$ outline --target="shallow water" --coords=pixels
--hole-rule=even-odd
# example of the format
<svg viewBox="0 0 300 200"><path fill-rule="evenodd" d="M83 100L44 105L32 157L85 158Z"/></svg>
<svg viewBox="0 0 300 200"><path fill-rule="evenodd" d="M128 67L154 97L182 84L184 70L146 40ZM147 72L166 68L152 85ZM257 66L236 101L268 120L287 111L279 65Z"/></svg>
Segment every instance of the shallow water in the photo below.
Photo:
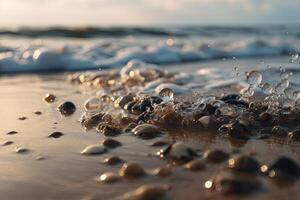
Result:
<svg viewBox="0 0 300 200"><path fill-rule="evenodd" d="M299 193L298 189L300 185L299 181L286 187L278 186L266 178L260 178L263 183L262 190L249 196L239 197L225 196L207 191L204 187L205 181L224 167L226 163L214 165L208 163L205 170L198 172L190 172L180 167L175 167L174 172L170 177L161 178L151 175L136 181L123 180L117 183L105 185L98 183L95 178L104 172L111 171L118 172L121 165L111 167L101 163L105 157L111 155L117 155L128 161L140 163L148 171L160 166L165 166L168 162L153 155L161 148L148 146L155 141L163 139L174 141L182 140L199 150L201 155L205 149L223 149L230 154L238 149L245 154L252 154L262 163L268 163L273 161L281 155L289 156L300 163L299 144L295 143L291 145L282 144L272 140L250 140L243 146L221 138L201 133L171 133L163 137L152 140L142 140L134 137L128 132L114 138L122 142L123 146L109 151L105 154L97 156L86 156L79 154L85 146L103 141L104 136L93 131L85 132L78 121L83 111L83 102L95 93L93 89L67 83L65 74L52 75L25 75L5 77L0 78L0 105L2 105L0 112L1 123L0 132L0 141L12 140L14 144L0 147L0 185L1 199L87 199L91 198L100 199L115 199L145 183L166 183L171 185L171 189L168 193L169 199L217 199L221 198L236 199L244 198L249 199L298 199ZM207 71L208 81L206 85L212 84L216 81L224 81L226 75L217 76L219 70L214 71L210 66L223 67L227 74L231 73L233 61L224 61L199 64L175 66L169 69L176 70L184 68L188 73L201 69L203 72ZM77 110L73 116L63 118L56 110L57 105L64 100L71 100L76 104ZM247 66L260 66L260 62L256 60L239 60L240 70L247 70ZM46 93L54 93L58 99L52 104L45 103L42 99ZM285 63L288 58L284 57L276 59L265 59L265 63ZM66 134L57 139L47 137L52 131L60 131ZM29 148L29 152L21 154L16 154L13 149L18 146ZM211 88L207 87L210 94L223 87L224 83ZM19 133L12 135L7 135L6 133L13 130ZM21 115L29 118L22 121L17 119ZM34 115L34 111L41 111L43 115ZM35 160L39 156L44 156L45 160ZM212 76L218 77L213 81Z"/></svg>

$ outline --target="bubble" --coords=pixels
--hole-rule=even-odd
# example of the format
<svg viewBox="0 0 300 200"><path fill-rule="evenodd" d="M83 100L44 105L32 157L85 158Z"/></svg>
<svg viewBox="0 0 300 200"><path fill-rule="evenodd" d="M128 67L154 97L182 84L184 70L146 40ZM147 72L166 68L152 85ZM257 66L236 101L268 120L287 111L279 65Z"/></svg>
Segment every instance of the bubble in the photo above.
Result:
<svg viewBox="0 0 300 200"><path fill-rule="evenodd" d="M268 83L267 83L263 84L263 85L261 89L263 93L268 95L272 93L274 89L272 85Z"/></svg>
<svg viewBox="0 0 300 200"><path fill-rule="evenodd" d="M279 83L276 85L275 90L278 94L282 94L284 91L289 85L289 80L285 79L283 80Z"/></svg>
<svg viewBox="0 0 300 200"><path fill-rule="evenodd" d="M160 90L159 94L163 99L163 100L167 102L170 101L174 100L174 94L172 90L173 89L168 88L164 88Z"/></svg>
<svg viewBox="0 0 300 200"><path fill-rule="evenodd" d="M285 96L289 99L293 99L294 89L290 87L287 87L284 91Z"/></svg>
<svg viewBox="0 0 300 200"><path fill-rule="evenodd" d="M257 86L261 83L262 79L262 74L260 72L256 71L251 71L247 77L247 81L249 84L253 86Z"/></svg>
<svg viewBox="0 0 300 200"><path fill-rule="evenodd" d="M293 100L298 101L296 100L300 99L300 91L295 91L293 94Z"/></svg>
<svg viewBox="0 0 300 200"><path fill-rule="evenodd" d="M289 62L292 63L293 63L299 59L299 54L295 53L297 54L292 54L290 59Z"/></svg>
<svg viewBox="0 0 300 200"><path fill-rule="evenodd" d="M92 98L87 99L84 104L84 107L86 111L96 110L101 108L102 104L101 100L99 98L95 97L90 97Z"/></svg>

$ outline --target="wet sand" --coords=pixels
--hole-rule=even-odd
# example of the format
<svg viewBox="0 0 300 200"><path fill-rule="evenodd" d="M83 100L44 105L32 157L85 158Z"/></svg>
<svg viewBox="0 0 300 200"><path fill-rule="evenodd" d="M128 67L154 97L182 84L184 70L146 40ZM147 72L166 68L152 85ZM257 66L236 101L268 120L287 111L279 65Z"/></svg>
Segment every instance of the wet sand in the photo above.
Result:
<svg viewBox="0 0 300 200"><path fill-rule="evenodd" d="M1 199L7 200L20 199L115 199L145 183L158 184L169 184L171 188L167 194L169 199L241 199L298 199L300 194L298 189L300 185L299 180L290 185L278 186L268 178L258 177L262 182L262 189L249 195L243 196L226 196L206 190L204 186L205 181L216 174L226 166L226 162L219 164L206 164L206 168L198 172L191 172L179 166L174 167L174 173L167 177L162 178L151 175L151 170L160 166L165 166L168 162L154 155L162 147L150 147L149 144L163 139L169 141L181 140L199 150L201 156L206 149L221 149L232 155L237 151L247 154L252 154L261 163L271 163L280 156L289 156L300 164L300 151L299 144L281 144L271 139L261 140L251 140L241 147L227 140L207 134L187 133L173 133L151 140L142 140L129 133L124 133L115 138L122 143L121 147L110 150L105 154L93 156L85 156L80 154L83 148L90 144L101 143L105 137L93 130L86 132L81 126L78 120L83 112L82 103L96 91L67 83L65 74L59 75L26 75L0 78L0 103L1 107L0 114L1 123L0 132L0 142L13 141L13 144L0 147L0 186ZM116 183L104 185L95 180L103 172L112 171L117 173L122 165L110 166L103 163L104 158L111 155L116 155L127 161L139 163L146 169L149 175L138 180L122 180ZM69 100L75 103L77 108L76 112L68 117L63 117L57 112L56 107L65 100ZM46 93L54 93L58 99L50 105L42 100ZM56 130L65 134L58 139L46 137ZM29 152L15 153L14 149L19 146L29 148ZM199 65L189 65L192 67L206 67L208 63ZM26 120L17 120L21 116L26 116ZM11 131L17 131L17 134L7 135ZM34 114L35 111L42 111L41 115ZM36 160L41 156L46 159Z"/></svg>

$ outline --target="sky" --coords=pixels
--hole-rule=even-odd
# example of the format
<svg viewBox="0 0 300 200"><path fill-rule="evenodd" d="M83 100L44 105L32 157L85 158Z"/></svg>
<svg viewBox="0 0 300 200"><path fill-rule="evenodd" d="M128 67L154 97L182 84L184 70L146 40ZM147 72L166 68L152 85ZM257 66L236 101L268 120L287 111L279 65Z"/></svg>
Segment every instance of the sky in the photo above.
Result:
<svg viewBox="0 0 300 200"><path fill-rule="evenodd" d="M160 25L224 25L287 24L295 24L300 22L300 0L0 0L0 27L39 26L86 26L90 25L95 26L137 26Z"/></svg>

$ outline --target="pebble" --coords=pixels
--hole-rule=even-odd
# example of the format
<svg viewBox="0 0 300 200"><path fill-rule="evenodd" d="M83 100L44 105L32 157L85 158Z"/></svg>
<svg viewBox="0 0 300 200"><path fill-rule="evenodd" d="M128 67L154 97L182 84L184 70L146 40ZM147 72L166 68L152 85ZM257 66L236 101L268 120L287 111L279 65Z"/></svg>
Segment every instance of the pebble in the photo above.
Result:
<svg viewBox="0 0 300 200"><path fill-rule="evenodd" d="M96 114L91 115L93 116L88 116L84 115L82 116L80 121L81 125L85 127L86 129L90 129L97 126L102 120L104 115L103 113L98 113Z"/></svg>
<svg viewBox="0 0 300 200"><path fill-rule="evenodd" d="M42 113L41 111L35 111L34 114L39 115L43 114Z"/></svg>
<svg viewBox="0 0 300 200"><path fill-rule="evenodd" d="M28 118L24 116L20 116L19 118L18 116L18 120L26 120Z"/></svg>
<svg viewBox="0 0 300 200"><path fill-rule="evenodd" d="M19 133L16 131L11 131L6 133L8 135L13 135Z"/></svg>
<svg viewBox="0 0 300 200"><path fill-rule="evenodd" d="M277 125L273 127L271 133L272 131L272 135L276 137L285 137L289 134L288 133L287 129L281 126Z"/></svg>
<svg viewBox="0 0 300 200"><path fill-rule="evenodd" d="M280 175L280 177L291 178L299 177L300 175L300 168L298 164L293 160L290 158L286 157L282 156L284 157L281 157L277 160L271 165L270 166L264 165L261 167L261 171L264 173L268 173L269 176L273 178L278 178L278 175Z"/></svg>
<svg viewBox="0 0 300 200"><path fill-rule="evenodd" d="M184 168L189 170L192 171L199 171L205 169L205 165L203 161L204 160L193 160L189 162L184 165Z"/></svg>
<svg viewBox="0 0 300 200"><path fill-rule="evenodd" d="M236 122L232 124L229 130L228 135L229 137L242 140L246 140L250 139L251 133L249 129L244 123L237 121Z"/></svg>
<svg viewBox="0 0 300 200"><path fill-rule="evenodd" d="M49 103L53 103L56 99L56 96L52 94L49 93L45 95L44 100Z"/></svg>
<svg viewBox="0 0 300 200"><path fill-rule="evenodd" d="M229 159L228 162L228 167L233 170L239 172L255 174L260 172L260 167L259 163L255 159L250 156L244 155L238 155L234 157Z"/></svg>
<svg viewBox="0 0 300 200"><path fill-rule="evenodd" d="M150 146L155 147L159 147L169 145L169 142L165 141L155 141L157 142L152 142L154 143L150 144Z"/></svg>
<svg viewBox="0 0 300 200"><path fill-rule="evenodd" d="M105 147L101 144L93 144L91 145L90 145L86 147L82 150L81 154L86 155L93 155L105 153L107 151Z"/></svg>
<svg viewBox="0 0 300 200"><path fill-rule="evenodd" d="M145 175L146 174L144 170L139 164L135 163L125 163L120 170L119 175L127 179L136 179L141 177Z"/></svg>
<svg viewBox="0 0 300 200"><path fill-rule="evenodd" d="M116 174L112 172L107 172L102 174L101 174L99 178L99 180L101 183L108 184L114 183L120 180L120 177Z"/></svg>
<svg viewBox="0 0 300 200"><path fill-rule="evenodd" d="M157 126L150 124L143 124L136 126L132 131L134 134L142 139L152 139L161 135L162 133Z"/></svg>
<svg viewBox="0 0 300 200"><path fill-rule="evenodd" d="M118 128L111 125L108 125L100 123L97 127L96 130L100 133L106 136L113 137L115 137L121 134L121 130Z"/></svg>
<svg viewBox="0 0 300 200"><path fill-rule="evenodd" d="M298 141L299 143L300 139L300 129L295 129L297 130L294 130L288 134L290 141Z"/></svg>
<svg viewBox="0 0 300 200"><path fill-rule="evenodd" d="M16 153L25 153L29 151L29 149L22 147L16 147L15 150Z"/></svg>
<svg viewBox="0 0 300 200"><path fill-rule="evenodd" d="M59 105L57 109L58 109L59 112L63 115L67 116L73 114L76 110L76 106L74 105L75 104L69 101L67 101Z"/></svg>
<svg viewBox="0 0 300 200"><path fill-rule="evenodd" d="M134 96L129 94L130 95L127 95L120 97L117 101L118 106L123 109L125 109L125 105L134 100Z"/></svg>
<svg viewBox="0 0 300 200"><path fill-rule="evenodd" d="M220 163L228 159L228 157L229 157L227 153L221 150L209 150L205 152L203 156L206 160L212 163Z"/></svg>
<svg viewBox="0 0 300 200"><path fill-rule="evenodd" d="M171 167L167 166L161 166L163 167L159 167L155 169L154 168L154 172L153 170L154 175L161 177L165 177L170 175L172 174L172 170Z"/></svg>
<svg viewBox="0 0 300 200"><path fill-rule="evenodd" d="M194 159L194 158L198 156L196 152L190 147L181 142L177 142L173 144L168 146L166 149L162 149L156 153L156 154L162 158L167 157L176 160L176 161L187 162Z"/></svg>
<svg viewBox="0 0 300 200"><path fill-rule="evenodd" d="M143 185L141 186L132 192L130 192L124 195L124 199L129 200L161 200L165 199L167 194L166 193L169 188L169 186L165 185Z"/></svg>
<svg viewBox="0 0 300 200"><path fill-rule="evenodd" d="M10 145L14 143L13 141L5 141L0 145L2 146L6 146Z"/></svg>
<svg viewBox="0 0 300 200"><path fill-rule="evenodd" d="M225 194L232 194L239 195L248 194L257 190L260 188L260 182L256 179L252 177L246 177L230 175L224 174L226 175L219 174L209 180L205 182L205 188L208 189Z"/></svg>
<svg viewBox="0 0 300 200"><path fill-rule="evenodd" d="M110 138L105 139L102 143L103 145L104 146L108 148L114 148L118 147L122 145L121 142L118 141Z"/></svg>
<svg viewBox="0 0 300 200"><path fill-rule="evenodd" d="M62 132L54 131L56 132L53 132L47 136L50 138L59 138L64 135Z"/></svg>
<svg viewBox="0 0 300 200"><path fill-rule="evenodd" d="M115 165L120 164L124 162L125 161L117 156L111 156L109 157L108 157L104 159L104 163L110 165Z"/></svg>

